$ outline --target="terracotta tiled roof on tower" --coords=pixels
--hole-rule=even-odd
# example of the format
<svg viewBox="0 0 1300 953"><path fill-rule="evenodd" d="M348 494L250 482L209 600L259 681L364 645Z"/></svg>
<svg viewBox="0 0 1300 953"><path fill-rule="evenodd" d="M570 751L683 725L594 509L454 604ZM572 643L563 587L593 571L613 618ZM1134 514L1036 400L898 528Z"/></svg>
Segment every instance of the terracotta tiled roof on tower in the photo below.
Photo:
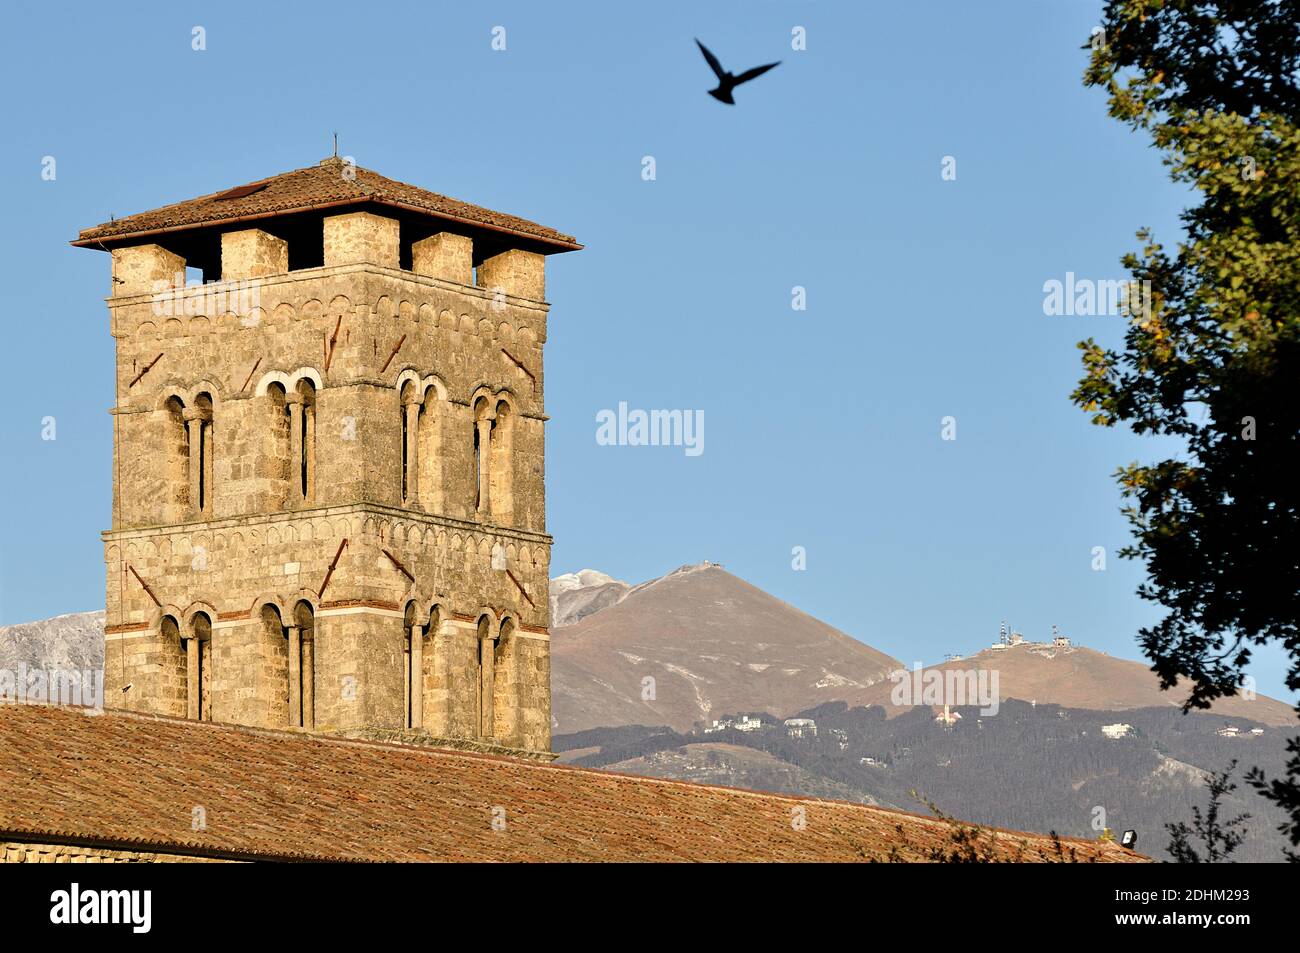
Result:
<svg viewBox="0 0 1300 953"><path fill-rule="evenodd" d="M115 220L81 231L74 246L95 247L206 226L230 225L297 213L371 204L443 219L449 223L489 230L545 245L549 253L582 248L573 237L519 217L467 203L380 175L359 166L349 166L336 155L311 166Z"/></svg>
<svg viewBox="0 0 1300 953"><path fill-rule="evenodd" d="M926 848L944 844L952 829L945 821L867 806L630 776L480 754L360 741L138 714L23 705L0 705L0 859L159 859L399 861L886 861L896 847L902 860L924 860ZM1053 841L1041 835L991 830L991 852L1002 859L1056 859ZM1063 850L1081 861L1141 861L1146 859L1111 843L1062 839Z"/></svg>

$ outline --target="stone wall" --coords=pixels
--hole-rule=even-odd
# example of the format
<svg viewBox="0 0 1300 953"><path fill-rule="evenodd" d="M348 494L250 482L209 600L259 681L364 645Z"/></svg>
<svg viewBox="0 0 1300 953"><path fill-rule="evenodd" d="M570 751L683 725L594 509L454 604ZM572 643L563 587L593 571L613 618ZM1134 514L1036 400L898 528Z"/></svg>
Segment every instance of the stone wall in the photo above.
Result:
<svg viewBox="0 0 1300 953"><path fill-rule="evenodd" d="M175 477L168 469L169 451L185 445L184 432L168 425L169 398L190 406L206 394L213 404L214 518L245 515L288 503L283 460L273 457L276 414L271 386L319 380L316 398L317 500L321 504L367 500L465 519L475 519L473 401L482 396L507 402L512 412L511 501L500 501L507 525L542 532L545 527L542 346L545 340L546 304L520 299L494 300L491 291L375 266L344 265L255 279L257 304L250 313L163 314L150 294L109 300L118 354L114 528L182 522L188 514L176 511L160 521L160 502L178 496L165 488ZM440 469L424 468L420 499L408 505L401 495L401 435L403 416L399 383L416 379L429 390L419 416L423 439L442 446ZM215 310L217 296L192 289L161 305L163 311Z"/></svg>

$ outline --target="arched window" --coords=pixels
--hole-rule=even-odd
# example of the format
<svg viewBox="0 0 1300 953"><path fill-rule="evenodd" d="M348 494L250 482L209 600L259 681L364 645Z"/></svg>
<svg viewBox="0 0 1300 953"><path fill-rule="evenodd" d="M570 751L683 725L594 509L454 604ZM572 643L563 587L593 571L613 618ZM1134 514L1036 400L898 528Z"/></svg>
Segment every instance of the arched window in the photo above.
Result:
<svg viewBox="0 0 1300 953"><path fill-rule="evenodd" d="M310 730L314 729L314 609L304 600L295 605L292 624L288 627L290 726Z"/></svg>
<svg viewBox="0 0 1300 953"><path fill-rule="evenodd" d="M261 452L270 463L269 472L274 482L266 494L264 505L266 509L279 509L292 503L291 420L291 410L285 386L278 382L273 382L267 386L265 398L267 402L266 430L261 439Z"/></svg>
<svg viewBox="0 0 1300 953"><path fill-rule="evenodd" d="M520 702L518 695L520 686L515 669L517 656L516 626L514 620L508 617L501 624L499 634L496 640L493 653L493 734L498 739L507 743L514 737Z"/></svg>
<svg viewBox="0 0 1300 953"><path fill-rule="evenodd" d="M424 705L427 689L428 673L434 668L430 650L434 643L441 622L439 611L435 608L426 616L417 610L415 603L408 603L404 619L404 649L405 667L404 692L406 717L405 726L412 729L424 729Z"/></svg>
<svg viewBox="0 0 1300 953"><path fill-rule="evenodd" d="M413 505L419 500L419 423L423 402L423 398L418 381L405 382L400 392L402 453L401 484L400 492L402 505Z"/></svg>
<svg viewBox="0 0 1300 953"><path fill-rule="evenodd" d="M264 629L263 656L267 663L265 674L269 707L267 724L272 727L291 726L289 699L289 672L288 631L283 622L279 609L274 604L268 603L261 608L261 617Z"/></svg>
<svg viewBox="0 0 1300 953"><path fill-rule="evenodd" d="M291 456L290 472L291 484L291 498L294 502L314 499L315 467L314 453L316 392L313 382L304 378L297 383L293 394L288 397L288 408L290 415L290 434Z"/></svg>
<svg viewBox="0 0 1300 953"><path fill-rule="evenodd" d="M189 477L189 502L191 515L203 518L210 518L212 514L213 478L213 403L210 394L202 393L195 397L194 405L184 411L188 451Z"/></svg>
<svg viewBox="0 0 1300 953"><path fill-rule="evenodd" d="M474 463L475 511L481 517L488 515L491 511L490 497L491 483L490 463L491 459L491 438L495 416L492 403L487 398L480 398L474 405L475 430L474 435Z"/></svg>
<svg viewBox="0 0 1300 953"><path fill-rule="evenodd" d="M493 625L491 618L485 614L480 617L477 625L478 645L478 677L477 682L478 738L491 739L494 735L495 691L495 666L497 630Z"/></svg>
<svg viewBox="0 0 1300 953"><path fill-rule="evenodd" d="M162 499L164 511L163 518L165 522L183 522L190 512L189 471L189 447L184 403L178 396L172 396L165 402L162 413L163 427L161 454L162 468L161 477L163 485Z"/></svg>
<svg viewBox="0 0 1300 953"><path fill-rule="evenodd" d="M160 694L165 703L164 713L177 717L188 717L188 707L187 652L181 636L180 625L175 617L168 615L160 619L159 632L160 676Z"/></svg>
<svg viewBox="0 0 1300 953"><path fill-rule="evenodd" d="M204 612L198 612L191 618L189 635L186 640L187 717L193 720L210 721L212 717L211 700L211 666L212 662L211 641L212 630L210 617Z"/></svg>
<svg viewBox="0 0 1300 953"><path fill-rule="evenodd" d="M513 464L514 414L510 404L504 400L499 400L496 404L494 419L490 432L490 508L495 522L508 525L513 521Z"/></svg>
<svg viewBox="0 0 1300 953"><path fill-rule="evenodd" d="M418 442L417 501L424 510L435 513L445 514L444 482L442 442L442 428L444 424L444 411L437 387L431 383L422 385L423 399L418 428Z"/></svg>

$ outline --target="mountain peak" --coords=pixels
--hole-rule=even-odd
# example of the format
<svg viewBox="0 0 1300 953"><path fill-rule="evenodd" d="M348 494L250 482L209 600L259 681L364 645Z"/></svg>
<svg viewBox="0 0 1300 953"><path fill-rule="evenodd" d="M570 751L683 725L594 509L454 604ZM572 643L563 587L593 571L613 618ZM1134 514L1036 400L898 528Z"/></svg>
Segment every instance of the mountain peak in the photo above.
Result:
<svg viewBox="0 0 1300 953"><path fill-rule="evenodd" d="M902 664L725 571L718 563L689 564L631 588L619 582L581 591L588 600L598 595L609 602L565 624L552 621L553 726L559 734L612 725L668 725L684 730L728 712L755 710L756 703L772 714L790 714L832 700L857 702L865 689L883 679ZM560 594L559 604L571 614L570 594Z"/></svg>
<svg viewBox="0 0 1300 953"><path fill-rule="evenodd" d="M623 582L600 571L588 568L574 573L568 573L553 577L550 581L551 593L572 591L578 589Z"/></svg>
<svg viewBox="0 0 1300 953"><path fill-rule="evenodd" d="M704 570L716 569L725 572L720 564L705 560L695 564L685 564L663 575L634 586L598 570L586 569L553 577L550 582L551 627L555 628L570 625L595 612L618 603L631 593L643 590L664 581Z"/></svg>

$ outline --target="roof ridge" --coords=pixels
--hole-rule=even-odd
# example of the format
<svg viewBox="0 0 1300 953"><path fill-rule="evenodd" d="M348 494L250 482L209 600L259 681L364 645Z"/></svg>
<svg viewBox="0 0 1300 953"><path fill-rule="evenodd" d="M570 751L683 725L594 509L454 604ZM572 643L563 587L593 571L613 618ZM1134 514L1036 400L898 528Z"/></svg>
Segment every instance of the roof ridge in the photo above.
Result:
<svg viewBox="0 0 1300 953"><path fill-rule="evenodd" d="M204 227L220 227L224 223L253 221L370 201L420 215L438 218L473 228L506 233L528 242L546 246L548 254L582 247L570 236L523 218L487 208L397 180L334 155L314 165L293 169L116 219L80 231L73 246L106 248L104 241L116 242ZM350 169L351 173L337 174L340 169Z"/></svg>

